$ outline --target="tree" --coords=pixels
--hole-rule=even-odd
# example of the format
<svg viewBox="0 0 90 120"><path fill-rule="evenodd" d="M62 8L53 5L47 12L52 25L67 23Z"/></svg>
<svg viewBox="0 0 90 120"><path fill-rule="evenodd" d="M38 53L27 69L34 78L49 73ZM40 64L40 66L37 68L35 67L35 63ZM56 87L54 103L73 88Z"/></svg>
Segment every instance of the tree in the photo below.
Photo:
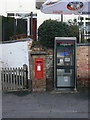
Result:
<svg viewBox="0 0 90 120"><path fill-rule="evenodd" d="M70 27L72 32L72 36L76 37L77 38L77 42L79 42L79 26L75 25L71 25Z"/></svg>
<svg viewBox="0 0 90 120"><path fill-rule="evenodd" d="M77 19L71 20L72 19L68 20L68 25L69 25L72 32L71 33L73 37L74 35L77 39L77 42L79 42L79 22L78 24Z"/></svg>
<svg viewBox="0 0 90 120"><path fill-rule="evenodd" d="M68 23L70 26L73 25L78 25L77 19L72 19L74 20L70 19L69 18Z"/></svg>
<svg viewBox="0 0 90 120"><path fill-rule="evenodd" d="M50 20L52 19L48 20L47 20L43 22L40 26L38 30L38 39L43 46L49 48L53 48L54 46L54 41L55 37L70 37L74 36L75 38L74 31L72 32L73 27L72 29L71 26L66 23L63 22L63 23L56 20Z"/></svg>

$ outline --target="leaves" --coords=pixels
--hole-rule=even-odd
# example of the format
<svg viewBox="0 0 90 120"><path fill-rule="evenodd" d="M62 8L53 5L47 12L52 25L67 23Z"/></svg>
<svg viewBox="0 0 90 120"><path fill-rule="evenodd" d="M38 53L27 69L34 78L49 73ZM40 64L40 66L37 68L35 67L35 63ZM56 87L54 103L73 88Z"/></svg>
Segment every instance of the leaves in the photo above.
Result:
<svg viewBox="0 0 90 120"><path fill-rule="evenodd" d="M53 48L54 46L54 41L55 37L71 37L69 36L73 37L71 36L77 37L78 32L78 28L77 25L71 25L71 26L66 23L63 23L56 20L50 20L52 19L48 20L47 20L43 22L40 26L38 30L38 39L43 46L47 48Z"/></svg>

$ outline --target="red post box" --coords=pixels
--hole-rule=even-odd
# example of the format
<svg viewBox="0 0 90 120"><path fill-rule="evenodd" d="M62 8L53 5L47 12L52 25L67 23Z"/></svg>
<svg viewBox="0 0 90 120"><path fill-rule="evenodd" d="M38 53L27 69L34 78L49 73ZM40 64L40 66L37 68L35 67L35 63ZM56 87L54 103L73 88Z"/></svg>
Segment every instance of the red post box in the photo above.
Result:
<svg viewBox="0 0 90 120"><path fill-rule="evenodd" d="M35 68L34 66L35 74L35 78L41 78L41 80L44 76L44 67L43 69L44 65L43 67L44 62L43 58L36 58L35 57L34 62Z"/></svg>

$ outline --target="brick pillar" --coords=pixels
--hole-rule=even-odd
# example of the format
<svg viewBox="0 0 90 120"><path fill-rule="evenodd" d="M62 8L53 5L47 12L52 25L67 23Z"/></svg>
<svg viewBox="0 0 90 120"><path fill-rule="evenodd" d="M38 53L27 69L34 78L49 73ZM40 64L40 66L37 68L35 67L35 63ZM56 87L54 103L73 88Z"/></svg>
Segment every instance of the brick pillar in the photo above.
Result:
<svg viewBox="0 0 90 120"><path fill-rule="evenodd" d="M44 51L32 51L31 54L31 62L30 60L31 64L31 73L32 87L32 91L46 91L46 52ZM38 71L36 71L37 69L37 68L36 64L38 65L38 64L43 64L42 67L43 68L39 68L39 73L39 75L37 75L37 77L35 72L38 72ZM42 63L38 63L41 61L39 61L36 63L35 60L43 60L40 62ZM42 70L43 73L41 73L40 74L40 70ZM39 76L41 74L42 74L40 77Z"/></svg>
<svg viewBox="0 0 90 120"><path fill-rule="evenodd" d="M90 46L88 45L83 45L85 44L79 45L78 43L77 50L77 88L81 88L88 87L88 83L90 78L89 69L89 52Z"/></svg>

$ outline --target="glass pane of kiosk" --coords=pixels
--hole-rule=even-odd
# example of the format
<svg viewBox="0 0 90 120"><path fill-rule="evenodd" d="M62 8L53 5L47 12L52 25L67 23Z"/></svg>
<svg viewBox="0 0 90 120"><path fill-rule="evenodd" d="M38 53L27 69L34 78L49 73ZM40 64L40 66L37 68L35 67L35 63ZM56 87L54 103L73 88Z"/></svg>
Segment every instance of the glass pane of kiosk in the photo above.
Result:
<svg viewBox="0 0 90 120"><path fill-rule="evenodd" d="M73 45L71 46L68 45L64 46L57 43L57 72L56 70L57 76L57 87L73 87L74 85L74 61L73 63L74 59L74 52Z"/></svg>

